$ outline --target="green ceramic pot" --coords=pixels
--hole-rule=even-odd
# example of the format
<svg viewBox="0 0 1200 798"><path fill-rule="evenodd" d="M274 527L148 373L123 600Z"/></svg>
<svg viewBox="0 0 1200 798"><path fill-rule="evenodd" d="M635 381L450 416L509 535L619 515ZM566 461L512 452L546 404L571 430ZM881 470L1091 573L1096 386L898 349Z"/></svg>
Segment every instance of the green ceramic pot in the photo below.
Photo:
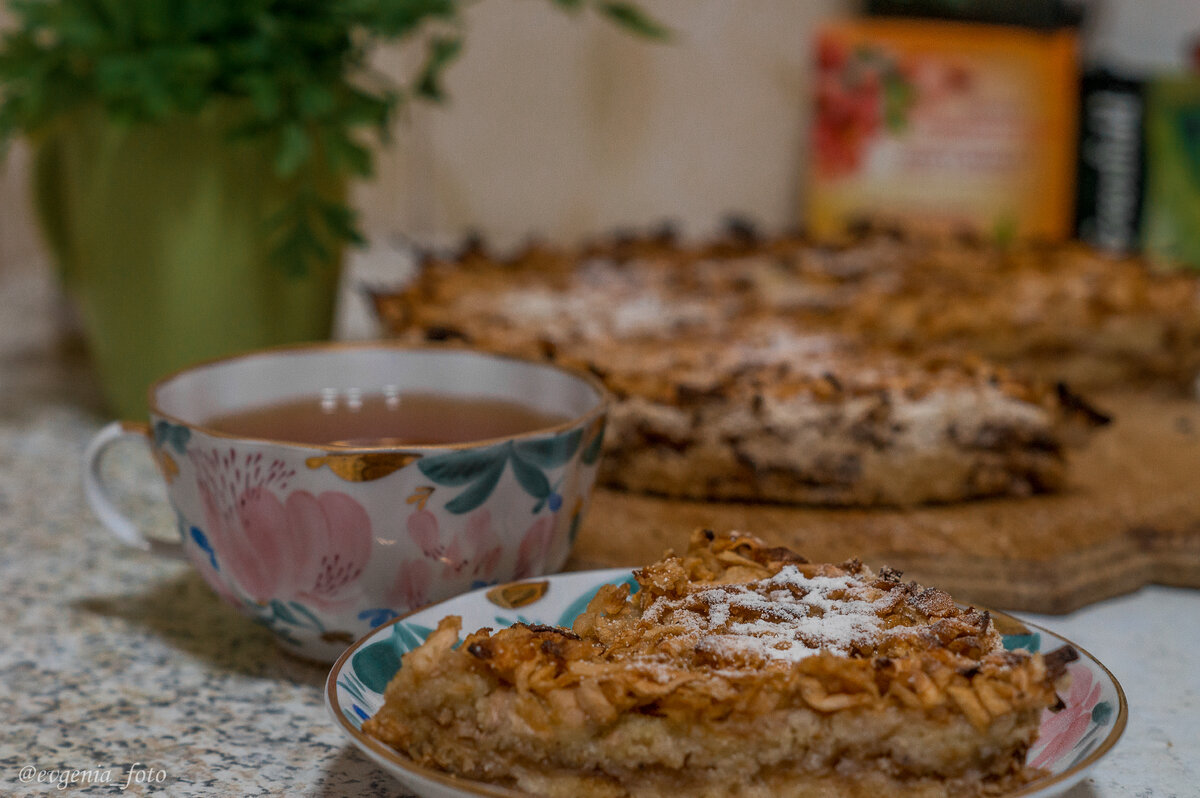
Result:
<svg viewBox="0 0 1200 798"><path fill-rule="evenodd" d="M272 172L272 153L264 144L230 140L231 106L217 107L198 116L181 116L153 124L124 124L111 121L97 108L84 109L38 140L33 190L40 221L68 292L79 306L92 353L111 411L123 418L143 418L147 411L147 386L157 378L196 361L275 344L324 339L329 337L343 250L336 242L326 242L331 258L298 274L270 262L267 219L295 194L298 182L280 180ZM345 195L345 181L323 173L316 182L324 199L341 201Z"/></svg>

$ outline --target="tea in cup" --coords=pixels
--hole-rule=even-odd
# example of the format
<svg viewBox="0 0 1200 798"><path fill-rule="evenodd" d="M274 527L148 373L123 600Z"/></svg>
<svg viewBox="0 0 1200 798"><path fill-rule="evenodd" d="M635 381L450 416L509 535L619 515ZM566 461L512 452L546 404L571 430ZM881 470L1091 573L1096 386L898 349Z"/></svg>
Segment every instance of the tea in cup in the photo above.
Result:
<svg viewBox="0 0 1200 798"><path fill-rule="evenodd" d="M98 516L121 541L146 550L188 558L219 596L273 631L286 651L328 662L371 628L420 606L474 588L557 571L566 560L588 502L600 454L608 394L595 378L554 365L453 348L416 348L374 343L357 345L327 344L265 350L201 364L167 377L150 387L150 423L114 422L99 432L85 454L85 493ZM145 439L164 479L178 523L179 542L165 542L147 535L117 509L100 477L100 462L113 443L131 436Z"/></svg>

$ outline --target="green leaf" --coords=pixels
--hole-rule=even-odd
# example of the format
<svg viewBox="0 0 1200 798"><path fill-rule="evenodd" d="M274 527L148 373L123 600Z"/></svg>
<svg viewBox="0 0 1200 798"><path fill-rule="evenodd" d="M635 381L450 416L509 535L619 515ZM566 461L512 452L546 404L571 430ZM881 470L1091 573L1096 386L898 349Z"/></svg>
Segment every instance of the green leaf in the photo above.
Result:
<svg viewBox="0 0 1200 798"><path fill-rule="evenodd" d="M103 15L116 40L123 43L133 43L135 31L137 21L133 4L122 0L97 0L92 6Z"/></svg>
<svg viewBox="0 0 1200 798"><path fill-rule="evenodd" d="M1030 634L1010 635L1004 635L1002 638L1002 644L1006 650L1024 649L1032 653L1037 653L1040 649L1040 634L1035 632Z"/></svg>
<svg viewBox="0 0 1200 798"><path fill-rule="evenodd" d="M169 4L161 2L146 2L127 2L126 5L132 7L134 15L132 19L134 34L138 40L160 41L165 38L175 24L169 13Z"/></svg>
<svg viewBox="0 0 1200 798"><path fill-rule="evenodd" d="M288 604L293 611L303 616L307 623L305 625L310 627L319 633L324 633L325 630L323 625L317 617L309 609L299 602L289 600Z"/></svg>
<svg viewBox="0 0 1200 798"><path fill-rule="evenodd" d="M277 599L271 599L269 605L273 612L274 616L287 623L294 625L299 625L299 621L287 606L287 605Z"/></svg>
<svg viewBox="0 0 1200 798"><path fill-rule="evenodd" d="M505 468L506 459L497 459L477 481L445 505L446 510L455 514L463 514L473 511L485 502L492 494Z"/></svg>
<svg viewBox="0 0 1200 798"><path fill-rule="evenodd" d="M286 274L297 276L305 274L310 266L329 260L331 250L318 236L312 226L311 213L315 202L303 191L295 200L270 216L265 223L266 228L279 238L271 253L271 261Z"/></svg>
<svg viewBox="0 0 1200 798"><path fill-rule="evenodd" d="M618 25L632 32L650 38L663 40L669 38L670 30L646 14L633 4L619 0L609 0L599 3L600 11Z"/></svg>
<svg viewBox="0 0 1200 798"><path fill-rule="evenodd" d="M356 677L352 679L348 678L338 680L337 684L345 690L356 700L360 703L366 703L364 694L361 688L361 684Z"/></svg>
<svg viewBox="0 0 1200 798"><path fill-rule="evenodd" d="M401 647L404 652L410 651L420 646L423 641L411 630L402 622L397 622L393 628L394 644L399 650Z"/></svg>
<svg viewBox="0 0 1200 798"><path fill-rule="evenodd" d="M357 245L363 245L367 243L365 238L358 230L356 226L357 214L345 205L330 203L321 203L320 210L325 226L331 237L342 239Z"/></svg>
<svg viewBox="0 0 1200 798"><path fill-rule="evenodd" d="M279 115L282 109L282 99L278 87L265 72L253 72L246 76L241 82L250 99L255 111L260 119L271 119Z"/></svg>
<svg viewBox="0 0 1200 798"><path fill-rule="evenodd" d="M190 429L184 426L172 424L164 420L160 420L154 425L153 436L155 445L161 448L168 445L181 455L186 455L187 445L190 439Z"/></svg>
<svg viewBox="0 0 1200 798"><path fill-rule="evenodd" d="M466 449L443 454L424 457L418 462L418 468L427 477L439 485L458 486L469 484L481 478L498 464L502 467L507 461L511 452L512 442L504 443L481 449Z"/></svg>
<svg viewBox="0 0 1200 798"><path fill-rule="evenodd" d="M130 123L153 122L181 114L197 114L229 101L245 108L229 136L269 142L276 175L295 181L298 191L315 193L318 186L309 166L318 159L338 177L371 175L374 157L358 132L368 128L384 142L398 106L412 98L444 99L443 74L463 50L461 11L467 0L338 0L326 3L291 0L8 0L9 23L0 35L0 154L15 135L39 133L87 105L99 105L111 120ZM363 240L355 218L344 206L333 209L300 200L266 227L272 261L291 274L299 274L343 243ZM369 51L382 40L412 41L424 35L425 58L412 82L397 86L370 72ZM552 0L553 7L572 13L591 3L621 26L650 35L666 30L628 3L587 0Z"/></svg>
<svg viewBox="0 0 1200 798"><path fill-rule="evenodd" d="M514 444L517 455L532 462L545 469L557 468L569 461L579 447L582 437L582 430L577 429L554 437L520 441Z"/></svg>
<svg viewBox="0 0 1200 798"><path fill-rule="evenodd" d="M406 623L406 626L412 630L420 639L423 642L433 633L434 629L420 624L412 623Z"/></svg>
<svg viewBox="0 0 1200 798"><path fill-rule="evenodd" d="M355 89L345 93L339 116L345 129L364 125L385 126L388 122L393 109L400 100L400 93L387 91L374 94Z"/></svg>
<svg viewBox="0 0 1200 798"><path fill-rule="evenodd" d="M546 499L552 490L549 482L542 470L518 456L514 455L511 459L514 475L523 489L533 497L539 499Z"/></svg>
<svg viewBox="0 0 1200 798"><path fill-rule="evenodd" d="M335 169L363 177L369 177L373 172L372 156L368 149L350 139L341 130L334 130L329 132L324 136L323 140L328 157Z"/></svg>
<svg viewBox="0 0 1200 798"><path fill-rule="evenodd" d="M365 9L373 7L371 11L359 11L373 23L372 27L380 33L387 36L402 37L412 34L426 21L437 18L449 20L457 17L459 4L458 0L376 0L376 2L359 4Z"/></svg>
<svg viewBox="0 0 1200 798"><path fill-rule="evenodd" d="M307 118L316 118L325 116L332 112L335 106L334 94L326 87L322 85L307 85L300 87L297 98L297 104L300 114Z"/></svg>
<svg viewBox="0 0 1200 798"><path fill-rule="evenodd" d="M281 145L275 161L275 172L284 177L294 175L309 159L311 152L310 136L299 123L293 123L285 126L281 133Z"/></svg>
<svg viewBox="0 0 1200 798"><path fill-rule="evenodd" d="M419 96L438 101L443 100L445 95L440 82L442 74L447 67L462 51L462 37L434 36L430 41L426 61L416 82L416 90Z"/></svg>
<svg viewBox="0 0 1200 798"><path fill-rule="evenodd" d="M354 654L350 661L355 673L364 686L380 694L384 693L389 682L401 666L400 652L390 636L388 639L374 642L364 647Z"/></svg>

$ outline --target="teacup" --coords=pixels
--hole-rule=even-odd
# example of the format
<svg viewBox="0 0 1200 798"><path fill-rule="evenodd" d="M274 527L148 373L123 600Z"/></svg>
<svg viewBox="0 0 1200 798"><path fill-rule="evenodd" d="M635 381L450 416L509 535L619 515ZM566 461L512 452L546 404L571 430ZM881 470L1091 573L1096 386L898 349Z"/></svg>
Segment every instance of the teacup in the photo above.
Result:
<svg viewBox="0 0 1200 798"><path fill-rule="evenodd" d="M123 542L145 550L188 558L219 596L273 631L284 649L307 658L332 662L348 644L383 622L425 604L485 585L521 579L561 569L576 537L594 481L604 427L608 395L596 379L553 365L459 349L415 348L375 343L358 345L328 344L266 350L201 364L161 380L150 388L150 424L113 422L98 433L85 454L85 491L97 516ZM213 419L308 397L400 395L412 392L464 401L475 399L512 403L564 421L487 440L417 445L384 440L380 445L296 442L237 435L212 426ZM100 463L112 443L130 436L145 439L167 485L167 494L178 521L179 542L150 538L115 507L100 476Z"/></svg>

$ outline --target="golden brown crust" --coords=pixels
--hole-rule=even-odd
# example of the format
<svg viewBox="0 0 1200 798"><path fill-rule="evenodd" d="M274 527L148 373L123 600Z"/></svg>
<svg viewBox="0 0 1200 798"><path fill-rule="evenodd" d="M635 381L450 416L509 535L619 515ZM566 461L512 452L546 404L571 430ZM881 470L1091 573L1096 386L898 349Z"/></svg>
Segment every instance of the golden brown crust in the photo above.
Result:
<svg viewBox="0 0 1200 798"><path fill-rule="evenodd" d="M630 238L569 253L532 248L510 262L491 260L482 255L429 263L408 291L376 299L380 315L393 332L409 338L457 341L495 351L549 359L598 374L615 396L600 479L611 486L677 497L845 505L907 505L1057 490L1066 482L1065 448L1104 419L1074 393L982 360L978 352L1034 368L1075 351L1074 363L1135 364L1141 369L1183 368L1183 352L1200 349L1200 313L1186 314L1189 281L1171 278L1157 281L1132 265L1112 265L1124 289L1104 289L1104 261L1093 259L1075 268L1079 255L1063 251L1064 274L1053 271L1036 249L1005 256L973 247L911 243L881 236L847 251L816 248L789 237L764 242L742 233L700 248L676 247L669 237ZM1157 345L1162 358L1121 355L1118 338L1139 351Z"/></svg>
<svg viewBox="0 0 1200 798"><path fill-rule="evenodd" d="M430 308L411 304L417 298L438 310L449 309L480 285L480 294L502 292L520 286L547 285L562 290L587 263L609 262L631 274L653 272L648 281L665 283L684 296L724 297L741 314L764 313L798 320L806 329L844 332L908 352L943 346L1036 372L1053 381L1067 379L1080 388L1106 388L1148 379L1190 384L1200 365L1200 279L1190 273L1159 274L1141 259L1108 257L1079 244L1048 246L1030 242L1001 249L965 239L906 237L892 231L868 231L850 247L815 246L796 236L759 237L744 224L720 239L697 246L681 246L670 234L625 235L587 245L572 253L533 245L510 259L498 259L477 248L467 257L429 261L413 290L376 297L380 315L393 330L406 329ZM460 323L472 327L474 320L462 316Z"/></svg>
<svg viewBox="0 0 1200 798"><path fill-rule="evenodd" d="M903 582L893 570L874 572L855 560L839 564L815 564L750 536L697 531L685 555L667 557L634 573L640 589L630 597L628 585L602 587L571 630L525 625L473 632L455 649L460 621L447 617L424 645L405 656L401 670L387 689L385 705L363 730L426 765L509 784L542 784L546 794L660 795L653 786L688 776L679 762L704 756L707 782L768 784L782 773L799 783L845 777L829 795L855 795L849 786L885 777L898 794L983 794L1030 778L1022 763L1043 709L1056 704L1054 685L1065 663L1049 668L1041 655L1005 650L987 612L958 607L943 591Z"/></svg>

